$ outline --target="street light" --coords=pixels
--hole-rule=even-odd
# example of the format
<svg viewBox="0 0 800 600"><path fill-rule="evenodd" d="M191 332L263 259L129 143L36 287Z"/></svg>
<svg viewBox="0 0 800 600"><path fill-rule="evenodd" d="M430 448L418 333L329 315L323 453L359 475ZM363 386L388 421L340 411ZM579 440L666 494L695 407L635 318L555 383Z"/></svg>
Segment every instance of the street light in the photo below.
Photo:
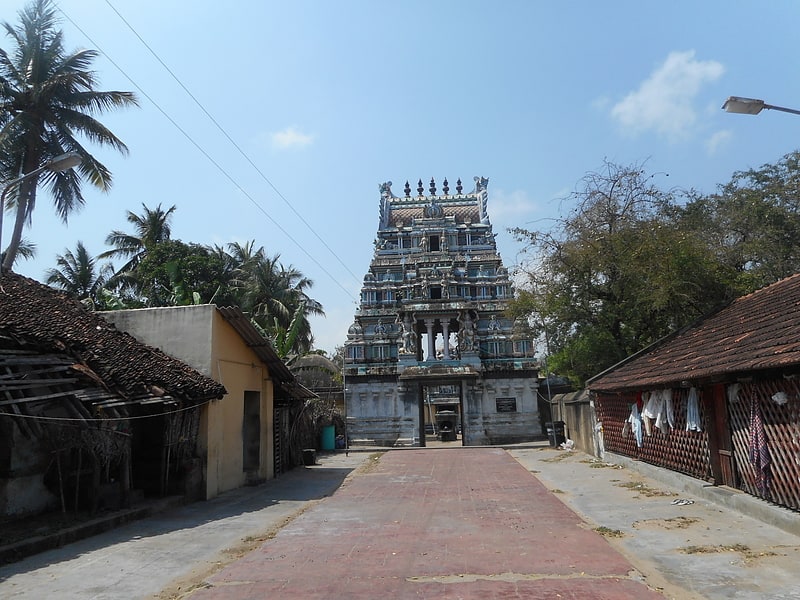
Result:
<svg viewBox="0 0 800 600"><path fill-rule="evenodd" d="M83 160L77 152L69 152L56 157L44 165L8 182L0 195L0 254L2 251L2 229L6 195L10 189L29 179L34 177L47 170L54 172L61 172L66 171L79 165ZM0 277L2 274L2 258L0 255Z"/></svg>
<svg viewBox="0 0 800 600"><path fill-rule="evenodd" d="M757 115L764 109L770 109L800 115L800 110L766 104L763 100L758 99L730 96L725 102L722 107L726 112L742 114Z"/></svg>

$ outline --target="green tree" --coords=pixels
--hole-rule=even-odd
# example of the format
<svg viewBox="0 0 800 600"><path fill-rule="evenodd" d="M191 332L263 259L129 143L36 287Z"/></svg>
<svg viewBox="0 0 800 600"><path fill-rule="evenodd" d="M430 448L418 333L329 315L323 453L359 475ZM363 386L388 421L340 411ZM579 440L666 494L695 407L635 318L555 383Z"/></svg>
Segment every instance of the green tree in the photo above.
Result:
<svg viewBox="0 0 800 600"><path fill-rule="evenodd" d="M222 261L224 265L223 285L221 285L214 298L214 302L221 305L233 305L245 307L248 284L254 270L259 263L263 261L265 256L263 247L256 248L255 241L251 240L244 243L234 242L224 247L217 245L212 250Z"/></svg>
<svg viewBox="0 0 800 600"><path fill-rule="evenodd" d="M224 284L223 278L225 266L218 256L211 250L205 246L197 244L188 244L178 240L165 240L150 248L145 256L138 265L132 275L141 296L141 300L148 306L168 306L207 303L211 302L219 287Z"/></svg>
<svg viewBox="0 0 800 600"><path fill-rule="evenodd" d="M106 238L105 242L114 248L101 254L99 258L122 259L127 261L116 271L121 274L133 272L146 255L148 250L152 248L157 244L170 239L171 235L171 216L176 209L175 205L164 211L160 204L154 209L150 209L143 203L143 211L140 215L127 210L126 217L127 221L133 225L134 233L130 234L120 230L113 230Z"/></svg>
<svg viewBox="0 0 800 600"><path fill-rule="evenodd" d="M777 163L764 165L759 168L735 172L730 181L718 187L717 193L705 196L695 195L682 212L684 227L704 237L711 251L730 273L732 286L740 294L748 293L800 271L800 150L783 156Z"/></svg>
<svg viewBox="0 0 800 600"><path fill-rule="evenodd" d="M22 238L19 243L14 261L15 265L20 258L27 260L34 258L36 254L36 244L24 238ZM0 264L3 261L6 253L4 251L0 253Z"/></svg>
<svg viewBox="0 0 800 600"><path fill-rule="evenodd" d="M281 263L279 254L269 257L262 246L257 246L255 240L231 243L224 249L218 246L212 250L225 263L223 282L215 298L217 304L236 304L249 314L265 336L272 340L279 354L287 360L306 354L313 347L313 336L308 316L324 314L321 304L307 294L314 283L293 266L284 267Z"/></svg>
<svg viewBox="0 0 800 600"><path fill-rule="evenodd" d="M91 256L81 241L77 241L75 252L66 248L63 255L58 255L56 261L57 267L48 269L45 275L47 284L72 294L93 310L103 307L105 303L100 292L114 270L110 264L99 264L97 260Z"/></svg>
<svg viewBox="0 0 800 600"><path fill-rule="evenodd" d="M603 171L587 174L571 198L574 209L550 231L512 230L517 238L526 242L532 257L525 270L526 279L510 309L515 317L527 317L536 332L546 341L550 368L579 383L707 312L730 297L724 272L709 251L703 236L681 229L673 193L660 191L639 164L626 167L606 163Z"/></svg>
<svg viewBox="0 0 800 600"><path fill-rule="evenodd" d="M313 336L308 318L312 315L324 315L322 304L307 295L314 282L293 266L286 267L280 263L280 254L271 257L263 256L249 271L243 297L245 309L249 311L256 322L274 338L280 330L294 332L292 350L300 356L313 348ZM301 312L297 313L298 307L302 307Z"/></svg>
<svg viewBox="0 0 800 600"><path fill-rule="evenodd" d="M36 191L40 180L46 183L53 198L56 212L66 222L69 215L85 203L80 189L82 177L103 191L109 190L112 181L111 174L84 146L76 135L98 144L111 147L123 153L128 152L125 144L92 116L106 111L138 104L131 92L96 90L96 75L89 68L98 53L91 50L67 52L64 48L62 31L57 28L54 4L49 0L33 0L19 15L19 24L15 26L6 22L3 26L13 46L11 52L0 48L0 178L9 180L34 170L58 156L68 152L75 152L83 158L80 167L61 173L45 172L21 183L8 193L9 207L15 210L15 221L8 247L3 260L3 269L10 269L15 260L25 224L30 222L36 201Z"/></svg>

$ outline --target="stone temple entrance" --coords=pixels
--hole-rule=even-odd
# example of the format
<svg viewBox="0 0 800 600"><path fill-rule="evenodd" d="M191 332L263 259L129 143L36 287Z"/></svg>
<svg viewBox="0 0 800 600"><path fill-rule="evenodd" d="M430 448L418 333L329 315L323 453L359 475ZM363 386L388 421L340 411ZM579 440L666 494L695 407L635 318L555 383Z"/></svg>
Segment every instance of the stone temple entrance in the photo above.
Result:
<svg viewBox="0 0 800 600"><path fill-rule="evenodd" d="M510 317L507 308L513 297L513 282L497 250L495 237L488 213L488 179L476 176L471 192L458 179L452 189L446 178L439 188L432 178L426 192L421 179L414 190L408 181L399 196L392 192L391 181L379 185L379 219L372 259L363 280L360 303L347 334L343 369L347 428L351 445L398 446L424 446L428 439L471 446L527 441L541 435L538 411L538 367L527 323Z"/></svg>
<svg viewBox="0 0 800 600"><path fill-rule="evenodd" d="M426 446L433 442L456 442L460 444L463 440L462 433L462 413L461 388L459 383L442 385L423 385L421 399L424 404L424 425Z"/></svg>

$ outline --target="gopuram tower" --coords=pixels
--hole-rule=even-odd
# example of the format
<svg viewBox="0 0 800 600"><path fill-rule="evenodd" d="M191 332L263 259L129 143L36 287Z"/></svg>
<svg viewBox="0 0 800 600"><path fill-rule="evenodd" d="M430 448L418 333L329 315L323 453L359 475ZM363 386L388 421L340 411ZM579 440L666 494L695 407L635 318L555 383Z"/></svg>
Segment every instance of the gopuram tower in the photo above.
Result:
<svg viewBox="0 0 800 600"><path fill-rule="evenodd" d="M465 192L459 178L453 194L446 178L439 194L432 178L426 195L421 179L413 192L407 181L401 198L392 193L391 181L380 185L379 221L373 256L361 290L361 302L347 336L344 376L347 431L350 445L423 446L434 440L474 445L511 443L529 440L542 434L537 405L538 372L530 339L526 338L525 328L516 326L504 313L514 289L497 249L488 213L488 179L476 176L474 190Z"/></svg>

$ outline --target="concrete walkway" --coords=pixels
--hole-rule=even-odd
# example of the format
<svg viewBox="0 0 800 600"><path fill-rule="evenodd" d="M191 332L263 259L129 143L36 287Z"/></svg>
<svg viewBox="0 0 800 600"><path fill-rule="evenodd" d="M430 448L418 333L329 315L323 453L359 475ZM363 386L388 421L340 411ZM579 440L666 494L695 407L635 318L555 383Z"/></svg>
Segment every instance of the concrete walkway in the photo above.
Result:
<svg viewBox="0 0 800 600"><path fill-rule="evenodd" d="M663 590L667 596L681 600L693 598L722 599L772 600L800 598L800 537L785 530L800 531L800 515L728 488L715 487L696 479L619 456L609 455L603 461L581 453L541 447L536 448L511 449L510 453L587 522L587 526L605 532L611 545L629 559L652 587Z"/></svg>
<svg viewBox="0 0 800 600"><path fill-rule="evenodd" d="M349 457L341 454L320 457L318 466L297 468L281 477L258 486L241 488L221 495L211 500L173 508L155 516L129 523L119 528L0 567L0 598L60 599L65 600L151 598L164 591L163 597L174 597L186 591L187 583L200 579L261 544L294 517L337 489L349 474L370 458L367 453L350 453Z"/></svg>
<svg viewBox="0 0 800 600"><path fill-rule="evenodd" d="M456 448L388 451L381 456L367 452L321 456L317 466L297 469L277 480L225 494L211 501L188 505L0 568L0 598L187 598L318 598L565 598L784 599L800 597L800 579L797 575L800 538L790 533L800 516L741 494L620 457L600 461L581 453L550 448L546 443L514 448Z"/></svg>
<svg viewBox="0 0 800 600"><path fill-rule="evenodd" d="M422 598L452 599L525 598L638 599L663 598L662 594L649 589L627 559L611 547L605 538L584 526L581 519L505 451L498 448L461 448L453 449L424 449L386 452L368 471L362 471L323 503L301 515L261 547L207 579L206 587L190 595L191 600L277 598L329 599Z"/></svg>

